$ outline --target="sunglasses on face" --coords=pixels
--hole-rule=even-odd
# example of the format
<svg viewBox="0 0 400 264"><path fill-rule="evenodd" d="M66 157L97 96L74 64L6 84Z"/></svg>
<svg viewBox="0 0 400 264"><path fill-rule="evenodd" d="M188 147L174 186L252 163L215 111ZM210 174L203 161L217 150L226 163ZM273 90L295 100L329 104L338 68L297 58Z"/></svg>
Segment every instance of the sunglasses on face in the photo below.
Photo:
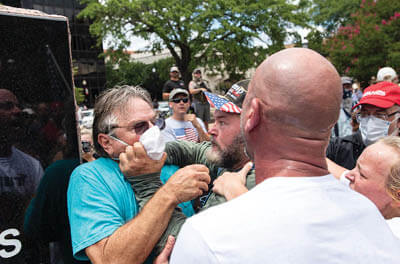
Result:
<svg viewBox="0 0 400 264"><path fill-rule="evenodd" d="M5 111L11 110L15 107L20 108L20 105L17 103L15 103L10 101L6 101L4 102L0 102L0 110L7 110Z"/></svg>
<svg viewBox="0 0 400 264"><path fill-rule="evenodd" d="M149 122L156 126L161 130L165 128L165 120L162 118L158 118L148 121L142 121L131 125L125 126L112 126L111 129L118 128L125 128L133 132L138 135L140 135L150 128Z"/></svg>
<svg viewBox="0 0 400 264"><path fill-rule="evenodd" d="M187 98L177 98L170 100L175 103L180 103L182 100L183 103L187 103L189 100L189 98L185 97Z"/></svg>

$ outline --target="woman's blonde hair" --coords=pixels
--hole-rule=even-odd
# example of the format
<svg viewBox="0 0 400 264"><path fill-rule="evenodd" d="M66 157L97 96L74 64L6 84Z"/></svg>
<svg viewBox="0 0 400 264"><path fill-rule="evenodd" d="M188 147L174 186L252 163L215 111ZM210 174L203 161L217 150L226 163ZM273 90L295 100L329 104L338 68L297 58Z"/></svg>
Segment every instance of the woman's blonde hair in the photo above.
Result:
<svg viewBox="0 0 400 264"><path fill-rule="evenodd" d="M388 175L386 179L385 186L386 190L393 199L400 202L400 159L397 159L397 160L392 166ZM400 138L396 136L387 136L377 141L376 143L381 143L394 149L398 154L400 157Z"/></svg>

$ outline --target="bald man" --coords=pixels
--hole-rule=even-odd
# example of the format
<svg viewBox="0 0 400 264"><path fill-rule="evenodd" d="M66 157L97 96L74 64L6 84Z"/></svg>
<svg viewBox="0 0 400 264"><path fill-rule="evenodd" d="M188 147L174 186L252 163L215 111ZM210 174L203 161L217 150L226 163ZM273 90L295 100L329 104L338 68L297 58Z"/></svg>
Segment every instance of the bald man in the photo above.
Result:
<svg viewBox="0 0 400 264"><path fill-rule="evenodd" d="M247 152L256 165L256 188L226 203L208 210L187 220L182 229L172 254L171 263L326 263L398 263L400 258L400 243L393 235L374 204L364 196L347 188L328 173L325 154L331 130L338 118L342 92L340 77L333 66L324 58L317 53L307 49L294 48L281 51L271 56L258 67L249 87L248 93L244 102L241 118L241 129L245 137Z"/></svg>
<svg viewBox="0 0 400 264"><path fill-rule="evenodd" d="M33 195L43 174L43 170L39 161L13 146L20 140L19 136L21 136L21 124L20 115L21 111L17 97L10 91L6 89L0 89L0 172L0 194L5 195L5 193L17 193L21 195L26 195L30 199Z"/></svg>
<svg viewBox="0 0 400 264"><path fill-rule="evenodd" d="M22 231L24 218L24 213L27 205L34 195L43 173L42 167L39 161L18 149L15 145L21 140L23 128L21 125L21 111L17 97L10 91L6 89L0 89L0 206L2 209L0 220L0 231L9 230L14 229L13 233L5 237L6 232L2 234L0 241L1 248L0 263L35 263L30 261L32 256L29 254L37 244L27 240L25 235ZM13 243L7 244L11 247L6 248L7 240L22 244L22 251L17 250L13 250ZM8 253L9 257L5 258Z"/></svg>

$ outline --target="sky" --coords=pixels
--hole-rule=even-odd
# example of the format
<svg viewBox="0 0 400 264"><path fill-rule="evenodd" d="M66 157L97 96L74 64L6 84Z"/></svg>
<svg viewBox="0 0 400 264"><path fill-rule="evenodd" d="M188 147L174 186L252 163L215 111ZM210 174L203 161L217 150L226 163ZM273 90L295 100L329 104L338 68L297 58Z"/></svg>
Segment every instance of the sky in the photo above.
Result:
<svg viewBox="0 0 400 264"><path fill-rule="evenodd" d="M150 42L138 37L132 36L131 39L131 44L128 49L130 51L134 51L143 50ZM300 28L296 28L295 31L297 31L302 37L303 42L306 42L305 37L310 31L309 29ZM106 49L108 48L107 41L103 41L103 48ZM255 43L257 45L266 45L260 41L256 40ZM290 43L284 43L287 44L292 44Z"/></svg>

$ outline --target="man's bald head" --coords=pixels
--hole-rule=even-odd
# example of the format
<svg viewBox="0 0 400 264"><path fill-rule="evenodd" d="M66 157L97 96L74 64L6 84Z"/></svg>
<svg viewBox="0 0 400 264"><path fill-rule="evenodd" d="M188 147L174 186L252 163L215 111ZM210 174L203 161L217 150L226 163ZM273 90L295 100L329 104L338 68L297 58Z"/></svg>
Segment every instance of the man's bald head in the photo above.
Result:
<svg viewBox="0 0 400 264"><path fill-rule="evenodd" d="M262 110L264 116L272 122L277 122L287 129L295 128L301 131L328 132L333 127L337 120L342 96L341 79L333 65L323 57L312 50L301 48L284 49L266 59L258 68L251 82L245 104L247 106L254 97L259 98L263 105Z"/></svg>
<svg viewBox="0 0 400 264"><path fill-rule="evenodd" d="M15 95L10 91L6 89L0 89L0 102L9 101L17 101L17 99Z"/></svg>
<svg viewBox="0 0 400 264"><path fill-rule="evenodd" d="M10 91L5 89L0 89L0 118L5 119L14 119L15 114L19 113L21 111L18 107L18 100L14 94Z"/></svg>

